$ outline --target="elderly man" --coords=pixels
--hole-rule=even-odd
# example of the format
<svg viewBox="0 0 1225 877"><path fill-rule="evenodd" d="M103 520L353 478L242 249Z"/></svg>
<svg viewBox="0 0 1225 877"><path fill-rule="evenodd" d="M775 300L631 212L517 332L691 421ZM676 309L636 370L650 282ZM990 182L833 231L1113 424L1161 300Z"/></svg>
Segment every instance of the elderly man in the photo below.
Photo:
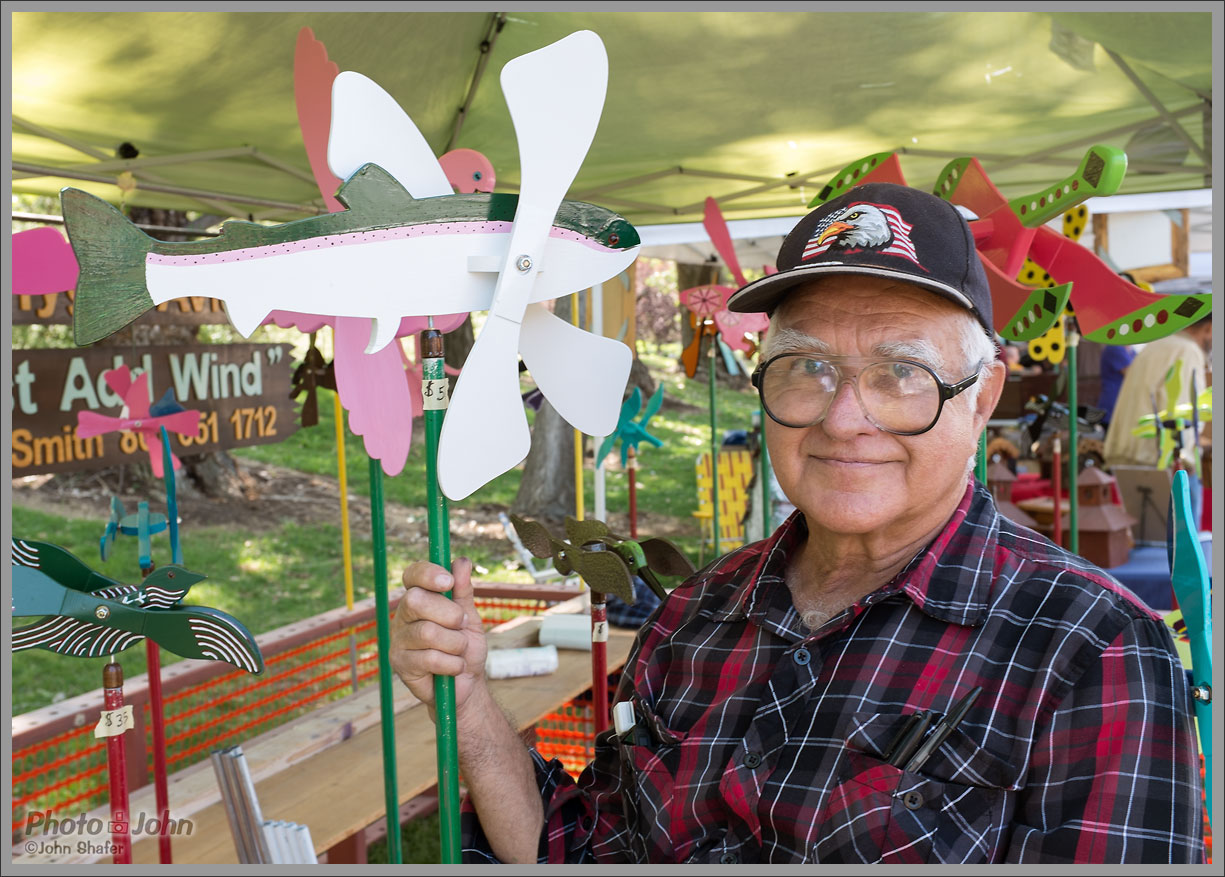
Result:
<svg viewBox="0 0 1225 877"><path fill-rule="evenodd" d="M431 673L456 675L461 768L470 791L466 846L472 860L580 862L1199 862L1202 858L1201 785L1186 681L1164 623L1106 574L997 514L988 493L970 479L977 440L1001 392L1005 367L995 359L989 290L967 224L947 202L907 187L870 183L824 204L799 223L780 249L777 272L738 291L730 307L772 314L765 354L754 380L770 419L765 438L781 485L798 510L769 538L720 558L673 591L638 634L615 699L632 707L634 727L600 735L595 759L578 782L522 744L489 695L481 673L486 650L471 600L470 565L457 561L453 576L430 564L411 564L395 628L393 665L418 698L432 702ZM454 585L454 604L437 593Z"/></svg>

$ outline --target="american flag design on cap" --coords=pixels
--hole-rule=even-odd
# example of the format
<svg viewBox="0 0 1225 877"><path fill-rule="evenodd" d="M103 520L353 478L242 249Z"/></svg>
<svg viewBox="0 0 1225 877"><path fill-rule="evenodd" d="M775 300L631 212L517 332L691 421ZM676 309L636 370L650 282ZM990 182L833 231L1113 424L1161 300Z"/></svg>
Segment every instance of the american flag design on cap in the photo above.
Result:
<svg viewBox="0 0 1225 877"><path fill-rule="evenodd" d="M804 249L800 261L804 262L823 254L832 247L836 246L849 252L868 250L906 258L923 270L927 270L919 261L910 234L913 225L905 221L897 210L890 205L865 202L856 202L824 219L817 227Z"/></svg>

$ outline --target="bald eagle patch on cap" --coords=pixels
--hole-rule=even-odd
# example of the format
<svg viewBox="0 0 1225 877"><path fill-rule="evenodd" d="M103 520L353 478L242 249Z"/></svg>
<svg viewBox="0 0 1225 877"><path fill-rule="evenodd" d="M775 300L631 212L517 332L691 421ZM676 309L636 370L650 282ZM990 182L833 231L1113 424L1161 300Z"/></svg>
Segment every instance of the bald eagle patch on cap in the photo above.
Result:
<svg viewBox="0 0 1225 877"><path fill-rule="evenodd" d="M895 208L889 205L864 202L857 202L825 218L808 241L801 257L803 263L824 253L832 247L840 248L849 253L869 250L905 258L926 271L919 260L910 235L912 224L906 222Z"/></svg>
<svg viewBox="0 0 1225 877"><path fill-rule="evenodd" d="M776 272L747 284L730 297L726 307L731 311L772 313L790 292L824 275L871 275L904 281L937 294L969 310L989 334L993 334L990 288L967 221L953 205L932 194L897 183L864 183L816 207L789 232L779 250Z"/></svg>

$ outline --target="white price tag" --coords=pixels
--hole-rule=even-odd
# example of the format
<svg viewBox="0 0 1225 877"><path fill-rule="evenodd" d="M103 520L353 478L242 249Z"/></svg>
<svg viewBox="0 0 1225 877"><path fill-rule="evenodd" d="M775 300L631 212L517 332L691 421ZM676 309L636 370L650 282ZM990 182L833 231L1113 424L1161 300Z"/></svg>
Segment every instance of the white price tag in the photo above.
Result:
<svg viewBox="0 0 1225 877"><path fill-rule="evenodd" d="M100 719L94 730L94 738L117 736L134 726L133 704L128 704L117 710L104 710L101 714Z"/></svg>
<svg viewBox="0 0 1225 877"><path fill-rule="evenodd" d="M444 377L443 379L422 379L423 410L438 410L448 408L449 381Z"/></svg>
<svg viewBox="0 0 1225 877"><path fill-rule="evenodd" d="M608 625L607 621L600 621L593 624L592 629L592 642L607 642L608 638Z"/></svg>

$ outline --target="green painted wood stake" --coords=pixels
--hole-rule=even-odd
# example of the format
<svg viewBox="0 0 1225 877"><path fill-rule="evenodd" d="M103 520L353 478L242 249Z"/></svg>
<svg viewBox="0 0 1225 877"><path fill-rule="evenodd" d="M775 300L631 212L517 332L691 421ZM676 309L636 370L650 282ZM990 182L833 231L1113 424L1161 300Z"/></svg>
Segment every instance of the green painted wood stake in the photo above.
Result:
<svg viewBox="0 0 1225 877"><path fill-rule="evenodd" d="M402 864L402 843L399 818L398 778L396 763L394 699L390 661L390 612L389 608L382 466L379 460L370 458L369 465L372 538L373 542L380 703L385 797L387 824L388 860L393 864Z"/></svg>
<svg viewBox="0 0 1225 877"><path fill-rule="evenodd" d="M711 489L712 505L712 533L713 555L716 559L721 556L720 545L719 490L718 485L719 447L717 432L716 401L716 369L715 360L717 341L717 335L711 334L708 363L709 379L709 404L710 408L712 481Z"/></svg>
<svg viewBox="0 0 1225 877"><path fill-rule="evenodd" d="M762 495L763 528L762 535L763 540L769 537L772 531L772 504L771 499L772 495L770 474L771 470L768 451L765 439L765 420L767 416L759 395L759 440Z"/></svg>
<svg viewBox="0 0 1225 877"><path fill-rule="evenodd" d="M427 459L427 505L431 562L449 569L451 564L449 537L449 515L447 502L438 485L437 465L439 438L449 397L449 385L444 366L443 335L432 327L423 332L420 346L423 369L422 385ZM443 864L456 864L461 862L459 783L455 693L455 679L449 676L435 676L434 685L436 704L438 782L439 798L441 859Z"/></svg>
<svg viewBox="0 0 1225 877"><path fill-rule="evenodd" d="M1068 473L1067 484L1070 496L1068 549L1074 554L1079 554L1078 509L1078 382L1078 356L1079 330L1071 319L1066 340L1067 345L1068 369L1069 446L1067 455L1068 463Z"/></svg>

